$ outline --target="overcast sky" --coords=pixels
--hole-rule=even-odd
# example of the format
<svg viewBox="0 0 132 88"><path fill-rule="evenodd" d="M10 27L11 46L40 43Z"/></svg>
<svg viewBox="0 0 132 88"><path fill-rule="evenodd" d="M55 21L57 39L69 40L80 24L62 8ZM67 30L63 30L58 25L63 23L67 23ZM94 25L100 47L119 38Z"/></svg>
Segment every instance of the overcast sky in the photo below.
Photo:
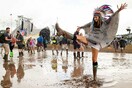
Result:
<svg viewBox="0 0 132 88"><path fill-rule="evenodd" d="M58 18L58 22L62 28L72 33L76 30L77 26L80 26L85 24L91 21L92 19L93 14L93 10L97 7L98 7L104 4L108 4L112 6L113 10L116 11L117 9L117 5L119 5L126 2L128 5L127 9L122 11L120 14L120 21L119 28L117 34L123 34L128 33L126 30L127 26L128 27L132 28L132 0L0 0L0 22L4 22L2 21L6 20L7 24L5 25L10 26L11 19L10 14L12 14L12 20L14 20L16 19L18 15L22 15L26 17L32 18L33 20L34 25L39 28L44 28L42 27L54 25L57 21L57 17ZM3 27L1 23L0 25L1 29ZM14 22L13 24L15 24Z"/></svg>

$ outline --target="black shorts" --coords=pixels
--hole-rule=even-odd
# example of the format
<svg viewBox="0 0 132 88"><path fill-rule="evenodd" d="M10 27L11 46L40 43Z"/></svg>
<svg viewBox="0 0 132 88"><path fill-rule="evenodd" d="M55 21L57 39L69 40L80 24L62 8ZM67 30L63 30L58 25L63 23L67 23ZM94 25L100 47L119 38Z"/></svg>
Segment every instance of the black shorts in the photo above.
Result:
<svg viewBox="0 0 132 88"><path fill-rule="evenodd" d="M24 44L19 44L18 47L18 49L23 49L24 48Z"/></svg>
<svg viewBox="0 0 132 88"><path fill-rule="evenodd" d="M73 44L74 48L75 49L79 49L80 47L80 45L76 43L77 44Z"/></svg>

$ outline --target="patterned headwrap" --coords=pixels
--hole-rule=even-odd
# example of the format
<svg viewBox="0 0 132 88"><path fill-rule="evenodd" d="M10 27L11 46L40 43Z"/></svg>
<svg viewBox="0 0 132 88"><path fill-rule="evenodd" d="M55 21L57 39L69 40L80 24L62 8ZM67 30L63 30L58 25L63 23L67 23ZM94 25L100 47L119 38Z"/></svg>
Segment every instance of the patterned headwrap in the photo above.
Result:
<svg viewBox="0 0 132 88"><path fill-rule="evenodd" d="M110 7L110 5L103 5L95 9L93 15L95 16L99 16L100 18L100 20L105 21L103 20L109 19L114 12L113 11ZM94 21L92 21L93 26L92 24L92 31L94 28L93 24L94 26Z"/></svg>

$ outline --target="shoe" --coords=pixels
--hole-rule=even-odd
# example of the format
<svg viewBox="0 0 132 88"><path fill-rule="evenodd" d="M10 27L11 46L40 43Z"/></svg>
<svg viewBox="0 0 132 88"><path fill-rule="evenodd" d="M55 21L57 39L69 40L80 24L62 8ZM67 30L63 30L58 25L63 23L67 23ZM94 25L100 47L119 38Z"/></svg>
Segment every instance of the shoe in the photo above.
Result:
<svg viewBox="0 0 132 88"><path fill-rule="evenodd" d="M13 52L10 52L10 57L13 57Z"/></svg>

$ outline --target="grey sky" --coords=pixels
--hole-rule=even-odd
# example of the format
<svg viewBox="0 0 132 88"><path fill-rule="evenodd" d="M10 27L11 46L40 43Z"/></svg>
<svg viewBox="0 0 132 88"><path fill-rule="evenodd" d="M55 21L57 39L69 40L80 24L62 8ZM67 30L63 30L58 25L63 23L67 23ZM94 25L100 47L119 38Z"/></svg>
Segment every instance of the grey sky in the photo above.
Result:
<svg viewBox="0 0 132 88"><path fill-rule="evenodd" d="M132 16L131 18L132 10L132 1L130 0L0 0L0 10L1 12L0 17L0 21L2 21L6 20L7 24L7 26L10 26L10 14L12 14L12 19L14 20L16 19L18 15L23 15L26 17L32 18L34 23L38 28L42 28L46 26L50 26L56 23L58 17L58 21L61 27L72 33L75 31L77 26L80 26L85 24L91 21L92 19L93 10L97 7L98 7L104 4L108 4L112 6L113 10L116 11L117 9L117 5L119 5L122 3L126 2L128 5L127 9L121 12L120 15L120 20L119 29L117 34L122 34L127 33L126 29L129 25L132 29ZM4 27L2 26L0 26L0 27Z"/></svg>

